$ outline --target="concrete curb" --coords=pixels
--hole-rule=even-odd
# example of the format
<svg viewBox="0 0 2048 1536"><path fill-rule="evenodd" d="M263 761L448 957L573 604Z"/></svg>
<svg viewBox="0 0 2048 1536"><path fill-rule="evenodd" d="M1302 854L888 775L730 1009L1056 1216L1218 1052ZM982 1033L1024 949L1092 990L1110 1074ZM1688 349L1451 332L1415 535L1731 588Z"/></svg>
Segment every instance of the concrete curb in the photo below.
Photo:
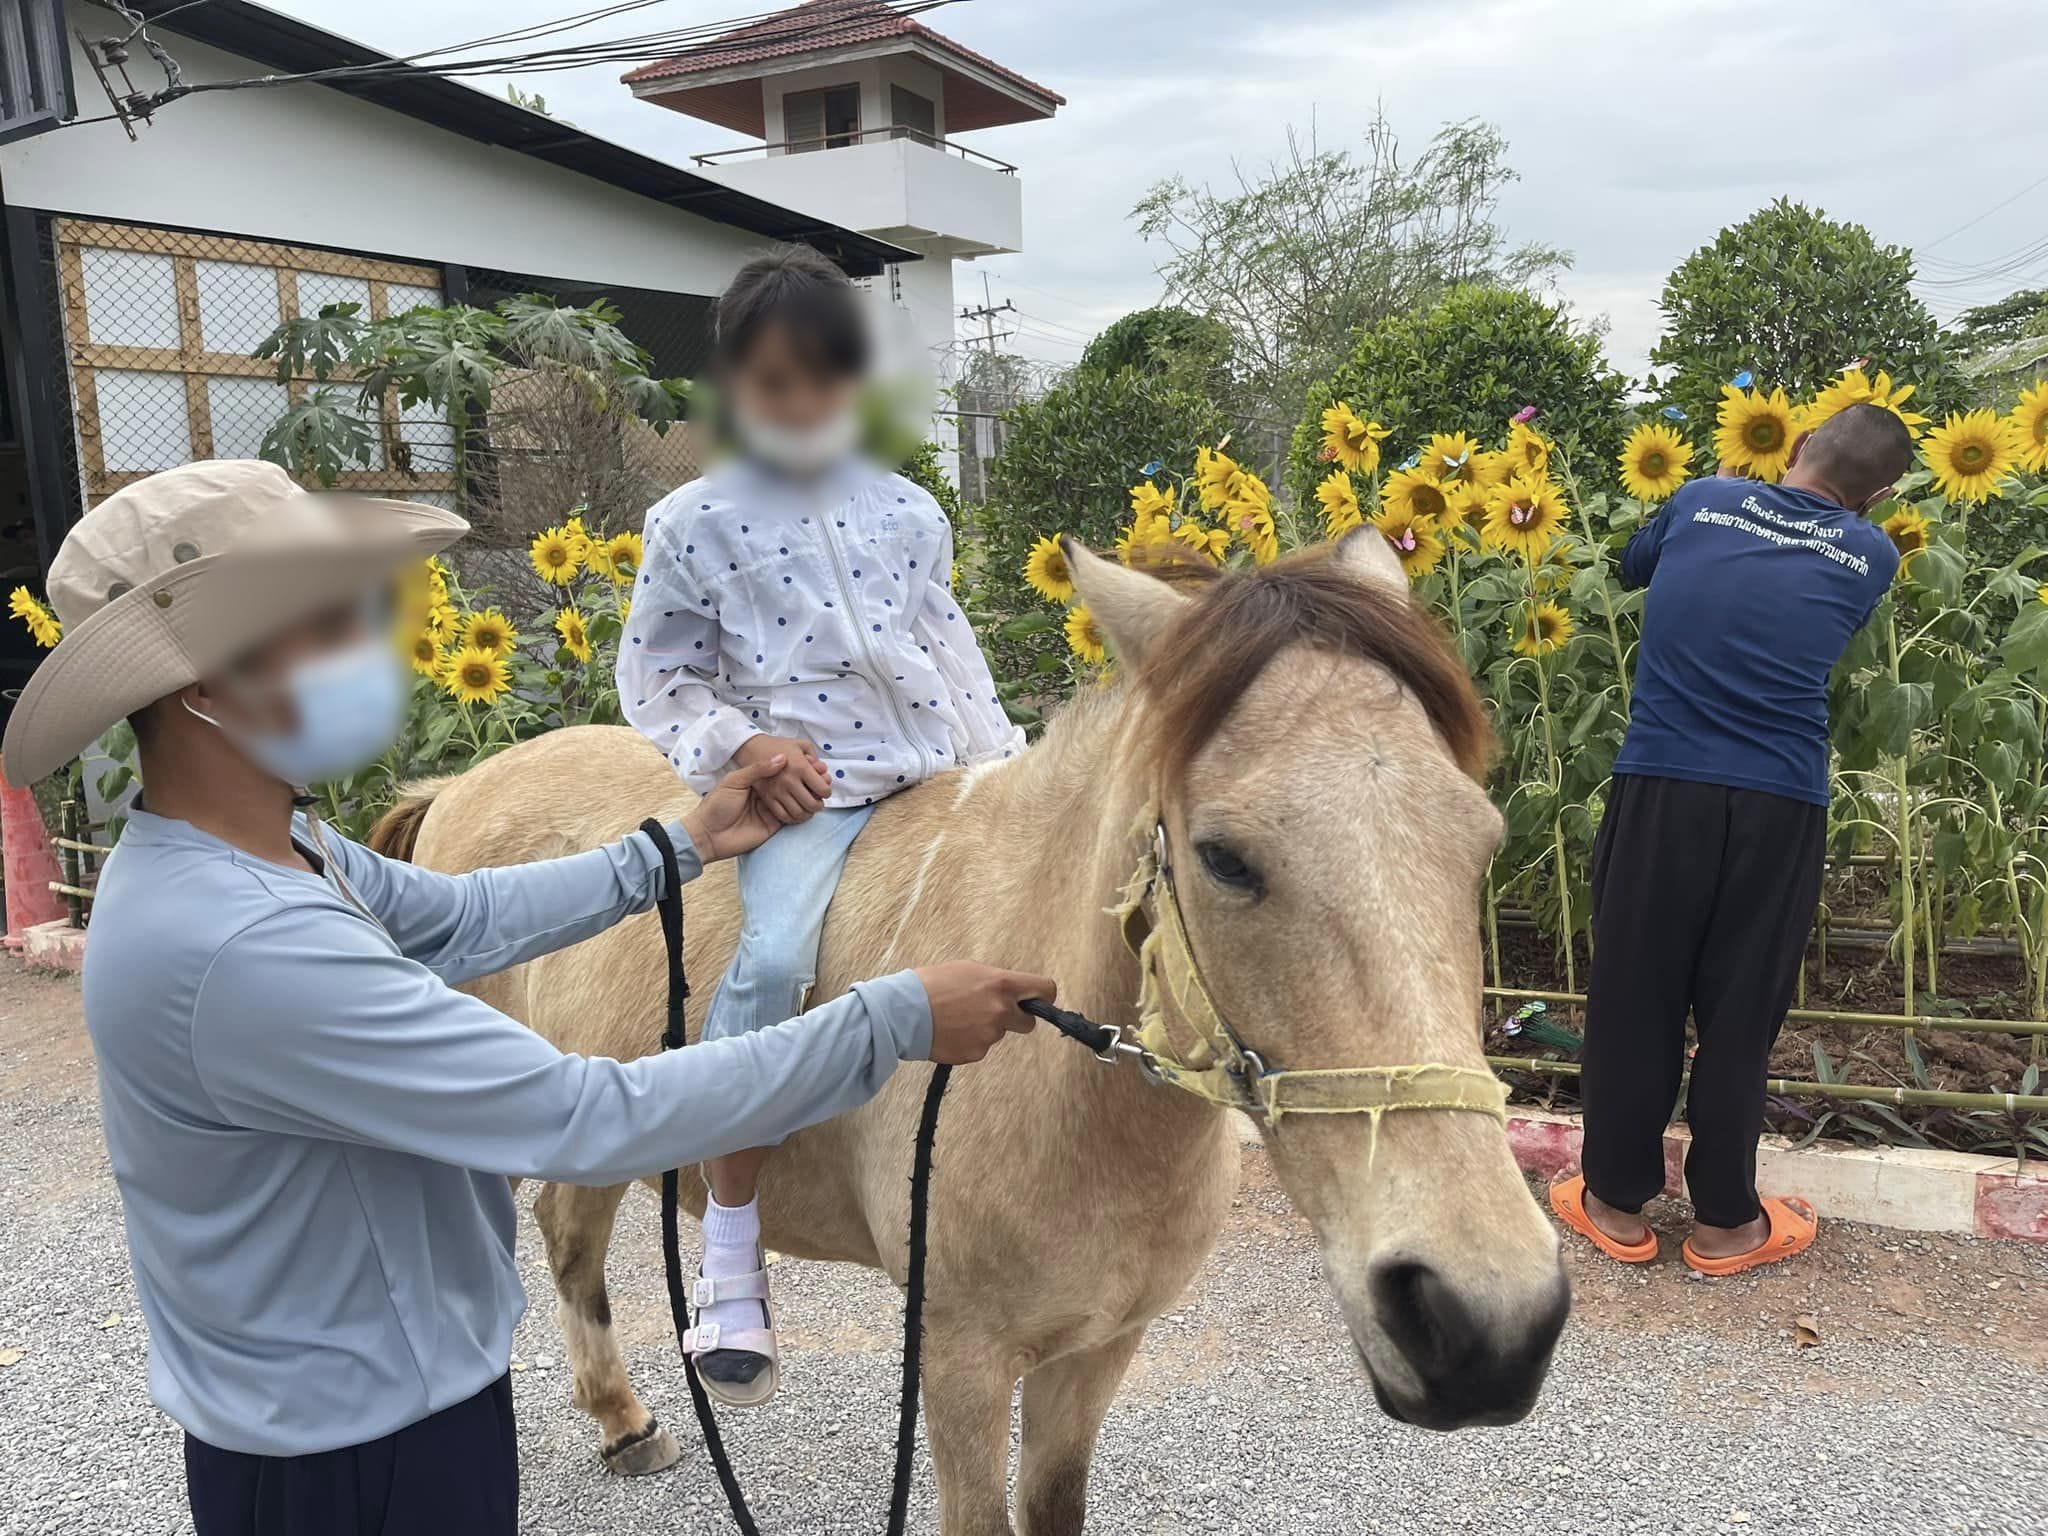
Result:
<svg viewBox="0 0 2048 1536"><path fill-rule="evenodd" d="M76 974L81 970L89 930L71 927L67 918L32 925L19 933L21 957L25 964L35 968Z"/></svg>
<svg viewBox="0 0 2048 1536"><path fill-rule="evenodd" d="M1782 1137L1765 1137L1758 1152L1758 1185L1765 1194L1799 1194L1810 1200L1822 1216L1908 1231L1961 1233L2048 1244L2048 1165L2030 1162L2022 1172L2013 1158L1930 1150L1817 1144L1795 1149ZM1511 1113L1507 1131L1519 1165L1528 1173L1549 1179L1578 1169L1582 1132L1579 1117L1532 1110ZM1682 1167L1689 1136L1683 1127L1674 1127L1665 1135L1666 1194L1683 1193Z"/></svg>

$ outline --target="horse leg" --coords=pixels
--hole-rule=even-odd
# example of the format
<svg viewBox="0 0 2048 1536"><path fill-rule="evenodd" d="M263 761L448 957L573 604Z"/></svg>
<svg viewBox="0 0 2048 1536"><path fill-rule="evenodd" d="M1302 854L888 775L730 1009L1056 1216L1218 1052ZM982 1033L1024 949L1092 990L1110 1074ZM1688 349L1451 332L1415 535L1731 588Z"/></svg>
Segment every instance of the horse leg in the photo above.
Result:
<svg viewBox="0 0 2048 1536"><path fill-rule="evenodd" d="M1135 1327L1105 1343L1048 1362L1025 1377L1022 1390L1022 1434L1018 1490L1022 1536L1079 1536L1083 1529L1089 1471L1100 1426L1143 1335L1143 1327Z"/></svg>
<svg viewBox="0 0 2048 1536"><path fill-rule="evenodd" d="M558 1298L557 1317L572 1368L574 1405L597 1419L602 1433L602 1457L607 1469L624 1474L652 1473L667 1468L681 1457L675 1437L636 1399L613 1329L603 1269L618 1206L628 1186L593 1188L549 1183L535 1200L534 1212L544 1240Z"/></svg>
<svg viewBox="0 0 2048 1536"><path fill-rule="evenodd" d="M941 1536L1015 1536L1008 1517L1007 1496L1011 1398L1016 1375L984 1334L934 1328L927 1333L922 1373L927 1433L937 1482Z"/></svg>

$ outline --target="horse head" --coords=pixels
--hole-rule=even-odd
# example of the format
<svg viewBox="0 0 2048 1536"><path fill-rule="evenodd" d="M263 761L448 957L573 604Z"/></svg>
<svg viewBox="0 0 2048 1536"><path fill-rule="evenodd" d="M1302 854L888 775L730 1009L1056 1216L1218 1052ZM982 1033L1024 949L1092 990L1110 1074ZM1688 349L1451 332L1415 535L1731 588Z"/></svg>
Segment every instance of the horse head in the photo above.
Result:
<svg viewBox="0 0 2048 1536"><path fill-rule="evenodd" d="M1161 844L1151 927L1171 901L1163 949L1148 944L1148 965L1165 971L1149 1036L1183 1061L1214 1062L1220 1037L1231 1084L1275 1073L1336 1103L1280 1097L1258 1118L1274 1170L1319 1237L1326 1272L1383 1410L1402 1421L1435 1428L1514 1422L1532 1408L1570 1303L1556 1236L1515 1165L1486 1068L1479 1029L1481 884L1503 826L1481 783L1492 741L1471 680L1435 620L1411 600L1401 568L1375 529L1364 528L1338 545L1249 572L1195 571L1187 584L1159 580L1068 546L1076 587L1136 683L1129 763L1149 776Z"/></svg>

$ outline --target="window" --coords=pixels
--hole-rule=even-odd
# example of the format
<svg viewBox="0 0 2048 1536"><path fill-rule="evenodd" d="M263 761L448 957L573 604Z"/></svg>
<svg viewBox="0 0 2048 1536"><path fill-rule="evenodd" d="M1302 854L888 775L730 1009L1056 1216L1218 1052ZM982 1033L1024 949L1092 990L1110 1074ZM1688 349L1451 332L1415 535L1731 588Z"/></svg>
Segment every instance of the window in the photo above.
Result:
<svg viewBox="0 0 2048 1536"><path fill-rule="evenodd" d="M894 138L913 137L929 144L937 139L936 105L931 99L897 85L891 85L891 121Z"/></svg>
<svg viewBox="0 0 2048 1536"><path fill-rule="evenodd" d="M860 90L856 84L819 90L788 93L783 99L785 145L790 152L806 152L822 148L842 147L858 142L860 131Z"/></svg>
<svg viewBox="0 0 2048 1536"><path fill-rule="evenodd" d="M0 141L44 131L75 115L72 99L69 53L62 22L61 0L0 0Z"/></svg>

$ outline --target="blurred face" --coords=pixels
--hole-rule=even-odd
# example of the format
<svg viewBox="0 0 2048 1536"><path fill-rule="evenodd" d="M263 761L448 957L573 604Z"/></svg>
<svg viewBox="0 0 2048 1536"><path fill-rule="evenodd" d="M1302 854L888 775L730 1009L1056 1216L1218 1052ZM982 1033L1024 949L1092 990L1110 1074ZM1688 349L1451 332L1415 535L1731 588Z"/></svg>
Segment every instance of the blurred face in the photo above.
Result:
<svg viewBox="0 0 2048 1536"><path fill-rule="evenodd" d="M300 666L349 650L382 633L374 605L352 603L336 605L299 623L236 661L219 677L196 684L190 695L195 709L245 731L264 736L290 734L300 727L289 678Z"/></svg>
<svg viewBox="0 0 2048 1536"><path fill-rule="evenodd" d="M855 375L836 375L821 369L794 346L787 328L777 322L765 326L746 354L729 368L723 383L735 417L795 432L808 432L830 425L853 410L860 382Z"/></svg>

